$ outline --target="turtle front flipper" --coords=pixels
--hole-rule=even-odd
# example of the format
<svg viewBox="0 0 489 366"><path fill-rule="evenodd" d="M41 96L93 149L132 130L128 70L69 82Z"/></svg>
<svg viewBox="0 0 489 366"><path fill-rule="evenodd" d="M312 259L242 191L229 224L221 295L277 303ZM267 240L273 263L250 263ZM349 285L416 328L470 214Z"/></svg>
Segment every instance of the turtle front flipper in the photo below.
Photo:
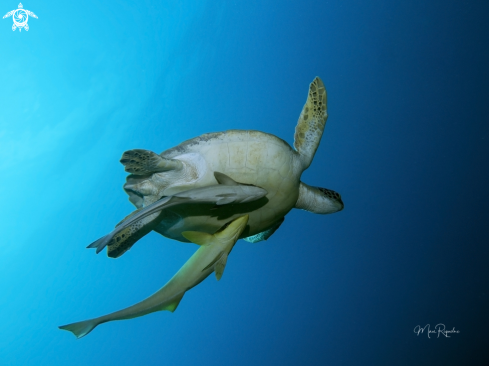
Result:
<svg viewBox="0 0 489 366"><path fill-rule="evenodd" d="M180 170L183 166L182 161L171 159L166 159L155 153L154 152L142 149L135 149L124 152L120 161L124 165L127 172L138 175L144 175L158 172L162 172L172 170Z"/></svg>
<svg viewBox="0 0 489 366"><path fill-rule="evenodd" d="M326 90L323 83L319 77L316 77L310 85L308 97L301 113L295 130L294 141L294 146L300 156L302 164L304 170L308 168L312 160L319 145L323 132L327 118L327 97Z"/></svg>

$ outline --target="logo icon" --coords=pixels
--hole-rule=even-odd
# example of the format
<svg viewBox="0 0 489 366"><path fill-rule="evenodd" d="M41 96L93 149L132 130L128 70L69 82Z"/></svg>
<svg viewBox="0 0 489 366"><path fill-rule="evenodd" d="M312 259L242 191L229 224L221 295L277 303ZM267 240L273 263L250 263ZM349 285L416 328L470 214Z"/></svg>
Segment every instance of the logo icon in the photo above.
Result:
<svg viewBox="0 0 489 366"><path fill-rule="evenodd" d="M3 17L4 19L10 16L12 16L13 20L12 30L15 31L18 27L19 33L23 27L27 32L29 29L29 27L27 23L28 21L29 15L37 19L38 18L33 12L23 9L23 5L19 2L18 9L13 10L9 12L4 16Z"/></svg>

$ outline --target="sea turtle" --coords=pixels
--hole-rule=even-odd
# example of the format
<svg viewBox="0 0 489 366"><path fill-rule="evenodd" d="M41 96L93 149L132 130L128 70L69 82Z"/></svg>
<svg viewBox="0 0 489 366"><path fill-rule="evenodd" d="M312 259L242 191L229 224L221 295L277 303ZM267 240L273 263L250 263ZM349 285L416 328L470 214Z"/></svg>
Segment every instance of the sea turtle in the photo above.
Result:
<svg viewBox="0 0 489 366"><path fill-rule="evenodd" d="M300 181L301 174L311 163L321 139L327 117L327 100L326 91L320 78L316 77L310 85L307 100L300 115L295 131L294 142L294 149L282 139L270 134L253 130L231 130L215 133L208 133L186 141L158 155L152 151L137 149L124 152L120 161L131 175L127 177L124 189L129 196L129 200L139 209L154 203L162 197L193 189L217 184L214 172L221 172L241 184L248 184L263 188L268 192L265 198L252 202L235 205L184 205L166 210L157 220L162 220L152 229L167 237L184 242L189 242L182 234L183 231L197 231L212 234L219 230L223 225L245 214L249 214L248 225L240 236L251 243L267 239L282 223L286 214L293 208L301 209L320 214L334 213L343 209L343 203L339 194L329 189L312 187Z"/></svg>

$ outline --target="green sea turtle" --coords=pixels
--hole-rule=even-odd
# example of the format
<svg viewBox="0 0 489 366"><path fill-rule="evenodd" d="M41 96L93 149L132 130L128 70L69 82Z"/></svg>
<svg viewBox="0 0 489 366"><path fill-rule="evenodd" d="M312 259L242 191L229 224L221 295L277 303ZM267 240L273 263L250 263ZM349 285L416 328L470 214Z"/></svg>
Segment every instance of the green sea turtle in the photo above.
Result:
<svg viewBox="0 0 489 366"><path fill-rule="evenodd" d="M124 152L121 161L129 175L124 186L131 202L139 209L154 203L162 197L193 189L217 184L214 172L221 172L241 184L248 184L263 188L268 192L265 198L257 201L235 205L182 205L166 210L158 217L159 223L152 229L167 237L184 242L189 242L181 233L185 231L197 231L212 234L219 230L223 225L245 214L249 215L248 225L240 236L249 242L256 242L267 239L282 223L286 214L293 208L301 209L320 214L334 213L343 209L343 203L339 194L329 189L312 187L300 181L302 172L309 167L320 142L327 117L327 97L323 82L317 76L310 85L307 100L300 115L295 131L294 142L294 149L282 139L270 134L253 130L230 130L222 132L205 134L182 143L158 155L152 151L137 149Z"/></svg>

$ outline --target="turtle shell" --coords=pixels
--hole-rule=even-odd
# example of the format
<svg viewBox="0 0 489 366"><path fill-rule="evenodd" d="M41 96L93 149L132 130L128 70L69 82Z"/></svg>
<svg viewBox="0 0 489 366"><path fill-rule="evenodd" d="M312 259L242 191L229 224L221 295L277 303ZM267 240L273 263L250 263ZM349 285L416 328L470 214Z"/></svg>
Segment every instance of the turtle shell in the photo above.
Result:
<svg viewBox="0 0 489 366"><path fill-rule="evenodd" d="M185 190L217 184L214 175L215 171L223 173L240 183L256 185L268 191L267 196L257 201L234 205L215 206L202 204L196 205L188 204L167 210L161 217L161 221L154 230L167 237L181 241L188 242L181 234L184 231L199 231L213 234L226 223L244 214L249 214L248 224L241 236L242 238L257 234L268 229L285 216L294 206L298 199L300 179L302 168L298 155L285 141L273 135L253 130L230 130L223 132L205 134L186 141L160 154L163 158L183 161L194 168L184 174L173 171L160 172L145 176L129 176L125 188L131 200L137 207L146 206L163 196L167 196Z"/></svg>

